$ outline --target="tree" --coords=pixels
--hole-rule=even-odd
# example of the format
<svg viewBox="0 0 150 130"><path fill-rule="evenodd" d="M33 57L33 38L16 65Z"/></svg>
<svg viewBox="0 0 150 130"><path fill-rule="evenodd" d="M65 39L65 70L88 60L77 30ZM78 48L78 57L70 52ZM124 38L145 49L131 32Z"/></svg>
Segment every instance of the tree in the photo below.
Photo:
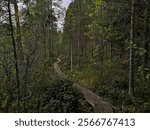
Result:
<svg viewBox="0 0 150 130"><path fill-rule="evenodd" d="M148 28L149 30L148 25L148 20L149 16L148 15L148 11L149 7L148 6L149 2L146 0L144 0L145 7L144 12L144 33L142 34L144 34L143 38L144 48L146 51L144 57L144 64L145 68L148 68L148 62L149 56L148 55L149 51L149 47L148 40L149 42L148 35Z"/></svg>
<svg viewBox="0 0 150 130"><path fill-rule="evenodd" d="M129 94L132 98L133 94L133 83L134 85L133 80L133 60L134 62L133 57L134 57L133 52L133 44L134 44L133 40L133 36L134 32L133 33L134 27L134 2L135 4L134 0L132 0L131 9L131 20L130 35L130 54L129 63L130 61L129 68Z"/></svg>
<svg viewBox="0 0 150 130"><path fill-rule="evenodd" d="M24 59L23 56L24 58L23 54L23 50L21 38L21 32L20 21L19 12L17 0L13 0L13 3L15 12L15 16L16 30L16 40L17 46L18 56L21 56L17 58L21 59L20 60L20 61Z"/></svg>
<svg viewBox="0 0 150 130"><path fill-rule="evenodd" d="M17 51L15 39L14 35L14 31L13 26L11 13L10 0L8 0L7 6L8 6L9 20L9 24L11 33L12 43L13 48L14 58L15 69L16 73L15 71L16 75L16 81L17 87L18 105L17 110L18 108L18 112L20 112L20 82L19 71L18 60Z"/></svg>

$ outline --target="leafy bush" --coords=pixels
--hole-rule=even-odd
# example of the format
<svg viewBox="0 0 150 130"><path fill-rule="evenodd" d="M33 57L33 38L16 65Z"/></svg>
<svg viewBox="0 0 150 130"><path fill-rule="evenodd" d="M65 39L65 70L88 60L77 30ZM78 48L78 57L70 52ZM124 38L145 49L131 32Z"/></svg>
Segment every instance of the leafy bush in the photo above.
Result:
<svg viewBox="0 0 150 130"><path fill-rule="evenodd" d="M92 112L93 110L93 108L85 101L80 93L74 88L73 89L73 84L71 81L64 79L55 79L52 83L40 89L39 90L36 94L32 96L32 99L30 99L28 110L30 112L62 112Z"/></svg>
<svg viewBox="0 0 150 130"><path fill-rule="evenodd" d="M115 107L115 111L118 112L135 112L135 107L131 99L131 98L126 90L112 87L100 86L99 87L98 86L96 90L95 88L95 90L99 96L103 96L101 97L105 98L110 101L113 106Z"/></svg>

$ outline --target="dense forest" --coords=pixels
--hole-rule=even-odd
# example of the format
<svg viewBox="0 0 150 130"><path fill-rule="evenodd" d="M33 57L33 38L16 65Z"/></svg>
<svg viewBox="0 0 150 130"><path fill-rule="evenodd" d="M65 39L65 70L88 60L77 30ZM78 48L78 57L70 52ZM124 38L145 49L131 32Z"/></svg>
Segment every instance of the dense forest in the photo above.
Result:
<svg viewBox="0 0 150 130"><path fill-rule="evenodd" d="M0 112L86 112L97 112L91 102L91 100L101 100L110 104L114 112L150 112L150 12L150 0L72 0L67 10L62 7L62 0L1 0L0 3ZM75 83L81 84L81 87ZM91 95L95 97L89 97Z"/></svg>

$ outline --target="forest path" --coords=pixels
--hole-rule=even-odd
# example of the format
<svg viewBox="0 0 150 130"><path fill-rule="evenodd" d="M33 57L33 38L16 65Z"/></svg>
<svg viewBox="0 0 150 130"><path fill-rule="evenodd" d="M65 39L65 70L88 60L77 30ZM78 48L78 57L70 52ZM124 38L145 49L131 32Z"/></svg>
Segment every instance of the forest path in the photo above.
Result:
<svg viewBox="0 0 150 130"><path fill-rule="evenodd" d="M83 96L87 102L93 106L94 107L94 111L97 113L113 113L112 105L104 101L103 100L103 99L96 94L89 90L84 87L83 87L77 83L73 83L73 85L77 90L83 94ZM54 70L57 75L58 76L64 78L66 78L65 74L63 73L59 67L58 63L62 61L58 58L58 61L54 63Z"/></svg>

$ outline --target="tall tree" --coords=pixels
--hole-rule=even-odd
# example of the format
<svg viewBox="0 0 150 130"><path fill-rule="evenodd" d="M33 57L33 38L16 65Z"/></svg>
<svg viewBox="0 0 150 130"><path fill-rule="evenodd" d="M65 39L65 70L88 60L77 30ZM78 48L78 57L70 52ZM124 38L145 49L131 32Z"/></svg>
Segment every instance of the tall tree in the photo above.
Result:
<svg viewBox="0 0 150 130"><path fill-rule="evenodd" d="M148 17L149 19L148 14L148 7L149 9L148 4L149 2L146 0L144 0L145 9L144 10L144 31L143 36L144 34L143 38L144 48L146 51L144 57L144 64L145 68L148 68L148 62L149 56L148 55L149 51L149 47L148 40L149 42L148 35Z"/></svg>
<svg viewBox="0 0 150 130"><path fill-rule="evenodd" d="M16 30L16 38L17 48L18 54L20 58L18 59L23 60L23 50L21 38L21 31L20 20L19 11L18 4L17 0L13 0L13 3L15 12L15 16Z"/></svg>
<svg viewBox="0 0 150 130"><path fill-rule="evenodd" d="M132 41L134 40L133 36L134 32L133 33L134 29L134 6L135 2L136 1L132 0L131 7L131 19L130 34L130 51L129 66L129 94L132 98L134 90L133 89L134 82L133 81L133 63L134 59L133 46L134 42Z"/></svg>
<svg viewBox="0 0 150 130"><path fill-rule="evenodd" d="M10 0L8 0L7 6L8 6L9 20L10 29L11 33L12 43L14 56L14 60L16 75L16 81L17 87L18 101L18 107L17 108L19 113L20 111L20 82L19 71L18 60L17 51L15 39L14 34L14 32L12 20L11 8L10 4Z"/></svg>
<svg viewBox="0 0 150 130"><path fill-rule="evenodd" d="M81 53L80 55L81 51L81 46L80 48L81 40L81 10L82 6L81 8L82 3L81 5L81 0L79 0L79 27L78 31L79 29L78 38L78 66L80 69L81 63L80 64L80 59Z"/></svg>

